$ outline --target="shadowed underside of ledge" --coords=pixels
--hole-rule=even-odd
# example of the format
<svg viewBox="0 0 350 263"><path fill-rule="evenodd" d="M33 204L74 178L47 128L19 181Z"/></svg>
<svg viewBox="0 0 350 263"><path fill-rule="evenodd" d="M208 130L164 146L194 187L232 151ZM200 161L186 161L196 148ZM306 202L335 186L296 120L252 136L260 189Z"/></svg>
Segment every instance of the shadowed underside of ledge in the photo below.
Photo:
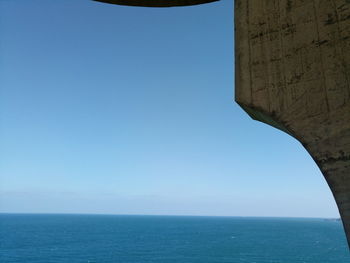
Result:
<svg viewBox="0 0 350 263"><path fill-rule="evenodd" d="M218 1L220 0L94 0L94 1L112 4L122 5L133 6L154 7L163 7L182 6L186 6L203 4Z"/></svg>

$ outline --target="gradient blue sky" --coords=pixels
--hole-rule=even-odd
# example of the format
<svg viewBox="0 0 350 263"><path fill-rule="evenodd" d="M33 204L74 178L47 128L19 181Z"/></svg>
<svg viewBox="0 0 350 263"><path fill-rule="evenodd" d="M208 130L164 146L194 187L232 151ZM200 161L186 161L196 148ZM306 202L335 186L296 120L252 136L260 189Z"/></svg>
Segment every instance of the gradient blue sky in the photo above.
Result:
<svg viewBox="0 0 350 263"><path fill-rule="evenodd" d="M0 0L0 117L1 123L0 156L0 212L85 213L261 216L338 217L338 212L330 191L316 165L298 142L280 131L250 119L234 102L234 86L233 1L227 0L202 6L161 9L116 6L85 0L46 1L42 0Z"/></svg>

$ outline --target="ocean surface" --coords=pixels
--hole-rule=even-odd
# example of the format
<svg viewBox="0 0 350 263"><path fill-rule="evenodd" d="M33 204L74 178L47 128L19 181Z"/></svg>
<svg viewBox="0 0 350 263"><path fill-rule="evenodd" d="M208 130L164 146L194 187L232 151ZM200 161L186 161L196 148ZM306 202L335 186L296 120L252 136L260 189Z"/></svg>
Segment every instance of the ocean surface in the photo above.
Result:
<svg viewBox="0 0 350 263"><path fill-rule="evenodd" d="M0 263L55 263L96 262L107 263L111 262L132 263L243 263L349 263L350 257L341 222L322 219L268 218L224 217L142 216L87 215L0 214Z"/></svg>

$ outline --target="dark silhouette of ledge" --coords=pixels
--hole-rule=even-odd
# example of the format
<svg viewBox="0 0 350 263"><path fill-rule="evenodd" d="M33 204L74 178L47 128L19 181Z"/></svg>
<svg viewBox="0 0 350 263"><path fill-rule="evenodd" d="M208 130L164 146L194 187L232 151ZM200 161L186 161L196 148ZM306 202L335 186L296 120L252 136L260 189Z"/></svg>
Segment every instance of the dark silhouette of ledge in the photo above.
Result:
<svg viewBox="0 0 350 263"><path fill-rule="evenodd" d="M214 2L218 1L220 0L92 0L94 1L112 4L123 5L132 6L153 7L166 7L183 6L187 6L196 5Z"/></svg>

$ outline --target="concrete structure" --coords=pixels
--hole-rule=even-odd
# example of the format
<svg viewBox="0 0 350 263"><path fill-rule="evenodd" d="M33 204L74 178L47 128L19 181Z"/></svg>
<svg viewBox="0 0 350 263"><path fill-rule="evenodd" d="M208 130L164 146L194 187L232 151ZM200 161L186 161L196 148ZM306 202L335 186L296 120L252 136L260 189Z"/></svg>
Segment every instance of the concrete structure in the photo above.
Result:
<svg viewBox="0 0 350 263"><path fill-rule="evenodd" d="M350 0L235 0L235 36L236 102L254 119L264 122L289 134L299 140L315 161L322 172L332 191L339 209L348 240L350 245ZM199 4L214 1L186 0L149 0L98 0L98 1L118 4L148 6L173 6Z"/></svg>
<svg viewBox="0 0 350 263"><path fill-rule="evenodd" d="M350 0L236 0L235 4L236 48L236 100L247 113L254 119L264 122L288 133L300 141L313 158L322 172L332 191L339 209L349 243L350 243Z"/></svg>

